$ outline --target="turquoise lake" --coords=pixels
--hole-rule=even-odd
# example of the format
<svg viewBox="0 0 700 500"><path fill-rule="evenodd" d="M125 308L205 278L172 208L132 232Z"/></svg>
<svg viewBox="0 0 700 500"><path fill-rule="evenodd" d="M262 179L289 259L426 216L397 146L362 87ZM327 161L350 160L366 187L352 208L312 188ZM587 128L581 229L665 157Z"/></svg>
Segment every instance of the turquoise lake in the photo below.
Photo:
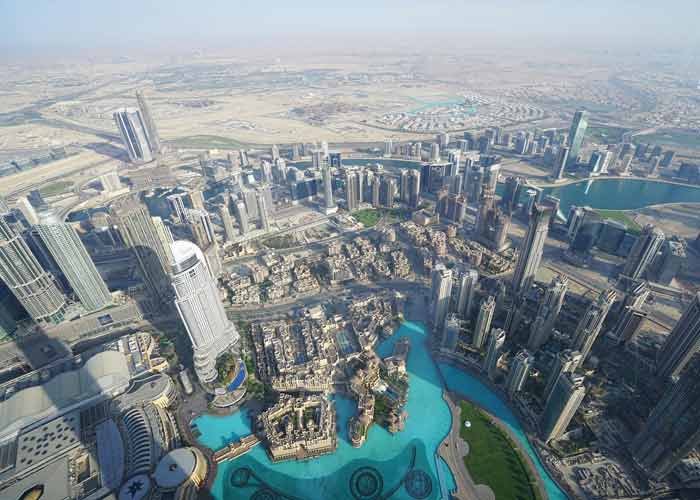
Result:
<svg viewBox="0 0 700 500"><path fill-rule="evenodd" d="M391 354L395 342L402 337L410 337L411 343L408 365L410 389L406 409L409 414L404 431L392 435L377 425L371 427L367 440L361 448L353 448L348 441L347 421L356 412L355 401L335 396L339 430L339 442L337 452L308 461L272 463L261 445L234 461L220 464L212 492L215 499L235 498L261 500L271 498L282 498L312 500L357 498L426 499L448 498L446 493L455 488L454 479L446 464L434 453L451 428L451 414L442 397L442 388L438 369L442 370L450 388L466 394L485 409L503 419L521 441L522 448L532 456L545 483L550 499L557 500L567 498L544 471L514 416L491 391L471 376L448 365L435 366L425 346L426 331L421 323L405 322L393 336L382 343L376 350L381 357ZM249 419L244 411L226 417L202 416L193 421L201 433L199 442L213 449L217 449L251 432Z"/></svg>
<svg viewBox="0 0 700 500"><path fill-rule="evenodd" d="M648 180L638 179L598 179L578 182L558 187L549 187L544 189L544 194L550 194L560 199L562 213L567 214L570 206L589 206L593 208L616 210L632 210L658 204L689 202L700 203L700 187Z"/></svg>

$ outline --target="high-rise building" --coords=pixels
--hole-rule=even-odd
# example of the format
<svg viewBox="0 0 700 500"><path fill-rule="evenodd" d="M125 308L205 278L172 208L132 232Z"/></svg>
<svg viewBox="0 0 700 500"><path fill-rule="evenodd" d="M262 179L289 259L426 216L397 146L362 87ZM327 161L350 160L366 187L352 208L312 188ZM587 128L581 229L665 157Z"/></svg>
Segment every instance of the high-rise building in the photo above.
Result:
<svg viewBox="0 0 700 500"><path fill-rule="evenodd" d="M226 202L218 207L219 214L221 219L224 230L224 241L229 242L234 240L236 236L232 218L228 206L228 196Z"/></svg>
<svg viewBox="0 0 700 500"><path fill-rule="evenodd" d="M317 150L312 152L312 168L316 170L321 169L327 162L323 151Z"/></svg>
<svg viewBox="0 0 700 500"><path fill-rule="evenodd" d="M242 191L242 198L245 204L246 211L250 220L257 220L259 216L259 212L258 207L256 191L252 189L249 189Z"/></svg>
<svg viewBox="0 0 700 500"><path fill-rule="evenodd" d="M9 205L4 197L0 196L0 216L2 216L10 212L11 209Z"/></svg>
<svg viewBox="0 0 700 500"><path fill-rule="evenodd" d="M160 138L151 112L149 104L143 92L137 90L136 95L138 104L141 115L146 128L146 131L152 151L155 155L159 155L162 151Z"/></svg>
<svg viewBox="0 0 700 500"><path fill-rule="evenodd" d="M387 138L389 139L385 139L384 146L384 156L387 157L391 157L393 152L393 147L392 138Z"/></svg>
<svg viewBox="0 0 700 500"><path fill-rule="evenodd" d="M494 315L496 303L494 296L490 295L481 302L473 332L472 345L479 350L482 348L487 335L490 330L492 320Z"/></svg>
<svg viewBox="0 0 700 500"><path fill-rule="evenodd" d="M538 310L533 323L528 341L528 349L536 353L542 345L548 341L562 307L568 287L568 278L558 275L552 279L543 296L539 305Z"/></svg>
<svg viewBox="0 0 700 500"><path fill-rule="evenodd" d="M383 176L380 187L380 204L387 208L393 208L395 198L397 192L396 181L393 177Z"/></svg>
<svg viewBox="0 0 700 500"><path fill-rule="evenodd" d="M169 264L173 261L173 257L171 251L171 245L174 240L171 232L169 227L164 222L161 217L153 216L155 217L151 217L156 233L157 237L166 253L166 259Z"/></svg>
<svg viewBox="0 0 700 500"><path fill-rule="evenodd" d="M626 307L621 313L613 329L613 335L619 342L625 344L631 341L640 328L644 320L647 316L646 312L636 308Z"/></svg>
<svg viewBox="0 0 700 500"><path fill-rule="evenodd" d="M178 223L186 223L187 221L186 213L187 207L185 200L188 196L187 197L187 193L181 192L168 195L166 199L170 209L170 213L171 219Z"/></svg>
<svg viewBox="0 0 700 500"><path fill-rule="evenodd" d="M135 198L131 197L115 203L111 209L124 242L132 249L137 259L144 280L154 298L162 302L167 301L171 294L167 273L170 267L169 254L146 207Z"/></svg>
<svg viewBox="0 0 700 500"><path fill-rule="evenodd" d="M240 235L244 235L248 233L250 229L247 209L244 200L237 200L234 204L235 210L234 212L236 217L239 229Z"/></svg>
<svg viewBox="0 0 700 500"><path fill-rule="evenodd" d="M452 271L448 269L442 264L437 264L432 271L431 282L431 316L434 329L437 333L444 326L446 317L449 310L452 285Z"/></svg>
<svg viewBox="0 0 700 500"><path fill-rule="evenodd" d="M370 186L371 192L371 203L373 208L380 208L381 206L380 200L381 186L381 176L377 176L372 178Z"/></svg>
<svg viewBox="0 0 700 500"><path fill-rule="evenodd" d="M100 182L102 186L103 191L108 193L112 193L122 189L122 186L117 173L115 172L109 172L100 176Z"/></svg>
<svg viewBox="0 0 700 500"><path fill-rule="evenodd" d="M564 147L560 147L555 161L552 173L552 179L556 181L564 178L565 170L567 165L570 149L569 147L562 146Z"/></svg>
<svg viewBox="0 0 700 500"><path fill-rule="evenodd" d="M667 168L671 166L673 162L675 156L675 152L671 150L667 150L664 154L660 162L660 166L664 168Z"/></svg>
<svg viewBox="0 0 700 500"><path fill-rule="evenodd" d="M546 442L557 439L564 433L579 407L585 395L584 377L570 373L563 373L557 380L550 396L546 404L541 418L540 427L542 440Z"/></svg>
<svg viewBox="0 0 700 500"><path fill-rule="evenodd" d="M502 353L506 337L506 333L503 329L495 328L490 331L488 338L486 357L485 356L483 368L487 373L490 380L494 380L498 372L497 368L498 362Z"/></svg>
<svg viewBox="0 0 700 500"><path fill-rule="evenodd" d="M556 383L561 375L565 373L573 373L582 362L582 357L580 352L566 349L558 353L553 362L552 368L548 376L543 394L542 401L546 403L549 399L551 395Z"/></svg>
<svg viewBox="0 0 700 500"><path fill-rule="evenodd" d="M647 267L652 263L665 239L664 232L650 224L647 224L633 246L629 254L622 274L632 279L637 279L642 278Z"/></svg>
<svg viewBox="0 0 700 500"><path fill-rule="evenodd" d="M665 391L661 399L654 408L640 431L633 440L630 446L630 450L636 462L653 479L658 480L668 475L676 465L700 444L700 383L700 360L696 354L691 360L679 379L669 390Z"/></svg>
<svg viewBox="0 0 700 500"><path fill-rule="evenodd" d="M578 110L574 115L572 123L569 131L567 144L570 148L567 163L567 167L571 167L575 165L579 154L588 125L587 118L587 113L582 110Z"/></svg>
<svg viewBox="0 0 700 500"><path fill-rule="evenodd" d="M269 211L263 191L259 190L256 192L258 210L260 222L260 229L265 231L269 231L270 225L270 218Z"/></svg>
<svg viewBox="0 0 700 500"><path fill-rule="evenodd" d="M199 247L203 249L216 242L214 230L209 213L205 210L187 209L187 221L189 221L191 231L192 231L196 242Z"/></svg>
<svg viewBox="0 0 700 500"><path fill-rule="evenodd" d="M448 351L453 352L456 350L459 338L459 334L461 327L459 318L454 314L449 314L446 318L441 341L441 348Z"/></svg>
<svg viewBox="0 0 700 500"><path fill-rule="evenodd" d="M31 225L38 224L39 218L36 210L27 197L22 196L17 198L17 207L20 211L28 223Z"/></svg>
<svg viewBox="0 0 700 500"><path fill-rule="evenodd" d="M512 215L518 203L521 190L525 181L524 177L508 176L505 182L505 188L501 198L501 205L507 214Z"/></svg>
<svg viewBox="0 0 700 500"><path fill-rule="evenodd" d="M567 234L569 241L573 242L575 240L576 236L584 221L584 217L586 213L585 209L583 207L579 207L572 205L569 210L566 226L567 226Z"/></svg>
<svg viewBox="0 0 700 500"><path fill-rule="evenodd" d="M195 373L204 384L214 382L217 378L216 361L223 353L237 350L239 336L234 326L228 319L219 295L215 279L210 273L205 257L199 247L188 241L179 240L172 244L172 252L174 256L172 286L175 292L175 304L192 343Z"/></svg>
<svg viewBox="0 0 700 500"><path fill-rule="evenodd" d="M440 159L440 147L438 143L432 143L431 145L430 160L434 162L439 161Z"/></svg>
<svg viewBox="0 0 700 500"><path fill-rule="evenodd" d="M353 212L359 208L360 199L360 195L358 192L358 173L354 171L348 170L345 174L345 183L346 203L348 212Z"/></svg>
<svg viewBox="0 0 700 500"><path fill-rule="evenodd" d="M697 293L692 301L683 313L666 339L659 353L657 365L657 373L664 379L670 377L675 378L679 376L683 369L692 357L698 351L700 344L700 293Z"/></svg>
<svg viewBox="0 0 700 500"><path fill-rule="evenodd" d="M482 184L485 191L487 189L495 192L496 190L500 174L501 166L499 162L501 158L494 156L491 156L482 158L483 170Z"/></svg>
<svg viewBox="0 0 700 500"><path fill-rule="evenodd" d="M408 192L408 196L406 202L410 208L415 209L419 206L420 202L420 196L421 174L419 170L415 169L408 170L408 184L407 188Z"/></svg>
<svg viewBox="0 0 700 500"><path fill-rule="evenodd" d="M468 319L473 305L474 296L479 277L479 272L475 269L468 269L460 274L457 281L459 289L456 304L456 312L462 319Z"/></svg>
<svg viewBox="0 0 700 500"><path fill-rule="evenodd" d="M590 353L591 349L601 330L605 319L610 309L616 298L616 291L611 288L600 293L596 300L591 303L580 320L573 335L573 348L581 353L582 357L581 362L585 361Z"/></svg>
<svg viewBox="0 0 700 500"><path fill-rule="evenodd" d="M520 350L513 359L506 382L506 389L508 394L511 399L521 390L529 374L531 366L534 362L534 356L530 354L527 350Z"/></svg>
<svg viewBox="0 0 700 500"><path fill-rule="evenodd" d="M334 201L333 196L333 191L332 178L331 174L330 167L326 161L322 169L322 175L324 187L324 213L327 215L337 212L338 208Z"/></svg>
<svg viewBox="0 0 700 500"><path fill-rule="evenodd" d="M59 289L52 275L44 270L21 235L10 226L4 217L0 217L0 278L24 308L32 319L36 321L47 321L57 323L62 321L66 301L64 295Z"/></svg>
<svg viewBox="0 0 700 500"><path fill-rule="evenodd" d="M92 312L108 306L112 303L111 295L78 235L72 226L59 220L53 212L46 212L41 214L39 223L35 228L46 247L68 282L71 288L78 298L85 310Z"/></svg>
<svg viewBox="0 0 700 500"><path fill-rule="evenodd" d="M113 113L113 116L119 130L130 160L134 162L138 161L149 162L153 160L154 149L149 140L146 124L140 111L135 108L123 108Z"/></svg>
<svg viewBox="0 0 700 500"><path fill-rule="evenodd" d="M547 204L534 203L530 211L529 224L526 234L521 243L518 259L513 279L513 289L518 293L529 289L533 282L541 261L543 250L549 227L550 218L553 216L553 207Z"/></svg>

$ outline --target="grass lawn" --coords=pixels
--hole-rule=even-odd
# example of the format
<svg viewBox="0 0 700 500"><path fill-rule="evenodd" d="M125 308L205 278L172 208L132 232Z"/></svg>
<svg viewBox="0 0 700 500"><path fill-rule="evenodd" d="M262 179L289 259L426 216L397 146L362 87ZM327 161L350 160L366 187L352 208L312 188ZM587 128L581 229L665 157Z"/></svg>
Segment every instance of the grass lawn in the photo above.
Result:
<svg viewBox="0 0 700 500"><path fill-rule="evenodd" d="M244 144L233 139L214 135L197 135L193 136L189 136L176 139L170 142L175 146L181 148L222 149L239 149L244 147Z"/></svg>
<svg viewBox="0 0 700 500"><path fill-rule="evenodd" d="M627 226L629 232L636 235L640 235L642 227L638 224L628 215L626 211L616 210L612 210L596 209L596 211L602 218L614 220L623 223Z"/></svg>
<svg viewBox="0 0 700 500"><path fill-rule="evenodd" d="M40 193L43 197L47 197L54 196L66 193L70 191L73 187L74 183L70 181L59 181L43 186L39 189Z"/></svg>
<svg viewBox="0 0 700 500"><path fill-rule="evenodd" d="M695 131L678 129L662 129L655 133L634 136L632 140L635 144L643 143L664 146L662 147L700 150L700 133Z"/></svg>
<svg viewBox="0 0 700 500"><path fill-rule="evenodd" d="M366 227L371 227L377 224L377 223L381 217L382 213L379 209L363 209L352 213L352 215L355 219Z"/></svg>
<svg viewBox="0 0 700 500"><path fill-rule="evenodd" d="M594 126L590 126L587 130L585 136L587 140L601 144L618 143L622 141L622 137L624 133L629 131L629 129L618 127Z"/></svg>
<svg viewBox="0 0 700 500"><path fill-rule="evenodd" d="M377 224L377 223L382 216L387 216L388 222L392 223L404 221L410 219L411 215L410 210L399 208L385 209L387 208L381 208L379 209L363 209L352 213L352 216L366 227L371 227Z"/></svg>
<svg viewBox="0 0 700 500"><path fill-rule="evenodd" d="M530 472L510 439L501 429L494 425L486 415L469 402L460 401L461 417L460 433L462 438L469 443L470 450L464 461L472 477L477 484L486 484L492 489L497 499L530 500L540 500L535 478L531 476ZM468 429L464 427L465 420L469 420L472 426Z"/></svg>

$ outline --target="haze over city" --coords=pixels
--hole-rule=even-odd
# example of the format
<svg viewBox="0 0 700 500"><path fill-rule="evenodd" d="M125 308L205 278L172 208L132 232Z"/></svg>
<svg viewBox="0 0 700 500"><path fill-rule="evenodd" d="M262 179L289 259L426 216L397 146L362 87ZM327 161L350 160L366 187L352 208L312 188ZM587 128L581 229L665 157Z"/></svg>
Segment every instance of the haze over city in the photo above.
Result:
<svg viewBox="0 0 700 500"><path fill-rule="evenodd" d="M469 499L700 499L700 43L698 2L598 1L570 4L555 1L327 2L55 1L0 2L0 498L23 500L204 498L269 500Z"/></svg>

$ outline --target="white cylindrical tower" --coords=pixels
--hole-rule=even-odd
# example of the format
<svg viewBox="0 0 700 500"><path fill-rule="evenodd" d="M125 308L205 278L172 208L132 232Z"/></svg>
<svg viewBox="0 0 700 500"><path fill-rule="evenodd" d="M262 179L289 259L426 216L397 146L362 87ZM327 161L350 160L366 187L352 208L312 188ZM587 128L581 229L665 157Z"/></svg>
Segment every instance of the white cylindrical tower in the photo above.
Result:
<svg viewBox="0 0 700 500"><path fill-rule="evenodd" d="M176 295L175 304L193 345L195 370L201 382L210 383L217 379L216 359L225 352L237 349L239 337L234 325L227 318L215 281L208 268L205 257L199 247L188 241L179 240L171 244L174 261L172 283Z"/></svg>

